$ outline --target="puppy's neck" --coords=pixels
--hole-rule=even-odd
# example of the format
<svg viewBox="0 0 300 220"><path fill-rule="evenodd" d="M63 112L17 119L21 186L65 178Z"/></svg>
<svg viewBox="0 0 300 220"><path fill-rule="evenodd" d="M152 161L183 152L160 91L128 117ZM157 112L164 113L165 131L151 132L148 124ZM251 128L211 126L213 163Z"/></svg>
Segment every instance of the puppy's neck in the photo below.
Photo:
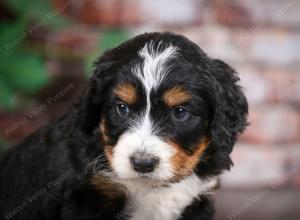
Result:
<svg viewBox="0 0 300 220"><path fill-rule="evenodd" d="M129 220L162 220L160 219L169 220L178 219L185 208L201 195L209 193L217 184L217 179L216 177L204 180L202 180L195 175L191 175L180 182L168 184L154 185L150 182L150 183L145 180L141 181L127 180L121 182L125 185L128 191L128 203L124 215L129 216Z"/></svg>

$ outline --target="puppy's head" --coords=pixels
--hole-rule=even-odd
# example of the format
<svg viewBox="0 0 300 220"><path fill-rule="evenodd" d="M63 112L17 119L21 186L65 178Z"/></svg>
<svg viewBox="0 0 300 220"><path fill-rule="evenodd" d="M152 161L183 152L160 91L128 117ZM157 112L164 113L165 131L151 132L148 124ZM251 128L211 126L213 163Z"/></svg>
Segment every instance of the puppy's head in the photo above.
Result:
<svg viewBox="0 0 300 220"><path fill-rule="evenodd" d="M209 58L198 46L184 37L168 33L152 33L140 35L105 53L96 64L96 69L88 91L84 98L84 107L85 117L82 123L86 132L98 131L100 144L109 166L120 179L145 179L164 182L176 182L194 173L200 176L218 175L223 169L229 169L231 162L229 156L237 136L246 127L247 102L240 88L236 83L239 79L231 68L221 61Z"/></svg>

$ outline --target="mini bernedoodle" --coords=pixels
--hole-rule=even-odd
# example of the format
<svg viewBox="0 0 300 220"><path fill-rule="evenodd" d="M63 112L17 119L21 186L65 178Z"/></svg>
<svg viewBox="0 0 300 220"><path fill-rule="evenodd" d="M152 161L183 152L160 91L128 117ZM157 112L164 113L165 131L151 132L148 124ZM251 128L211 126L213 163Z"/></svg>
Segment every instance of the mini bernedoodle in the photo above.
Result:
<svg viewBox="0 0 300 220"><path fill-rule="evenodd" d="M218 184L218 175L232 166L230 155L238 135L246 128L248 108L247 101L238 83L239 79L235 71L222 61L208 57L196 44L182 36L171 33L144 33L104 53L95 64L94 73L80 99L60 120L41 129L2 155L0 163L0 207L1 219L41 220L45 219L90 220L209 220L214 218L213 192Z"/></svg>

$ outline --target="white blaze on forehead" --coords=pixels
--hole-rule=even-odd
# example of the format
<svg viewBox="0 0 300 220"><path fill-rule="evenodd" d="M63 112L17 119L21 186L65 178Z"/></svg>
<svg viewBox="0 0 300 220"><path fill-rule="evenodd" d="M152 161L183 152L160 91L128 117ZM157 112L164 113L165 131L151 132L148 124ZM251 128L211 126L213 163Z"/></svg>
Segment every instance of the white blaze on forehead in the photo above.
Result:
<svg viewBox="0 0 300 220"><path fill-rule="evenodd" d="M158 166L151 175L151 177L162 180L165 180L171 177L173 172L170 160L174 154L174 148L157 136L153 130L153 123L151 122L150 113L151 106L150 97L151 90L157 88L162 81L167 71L166 62L176 55L176 48L171 45L168 46L163 49L161 44L159 42L155 48L153 42L148 43L139 52L139 56L144 59L142 65L134 67L133 71L142 83L146 91L147 101L147 105L143 113L130 122L131 127L130 130L122 135L114 149L112 161L112 165L115 171L118 173L119 177L126 178L132 178L137 177L137 173L132 168L130 162L130 158L134 153L139 152L153 155L159 158L159 162Z"/></svg>
<svg viewBox="0 0 300 220"><path fill-rule="evenodd" d="M156 88L157 88L163 79L165 75L167 67L165 65L167 61L176 55L176 47L175 47L171 45L167 46L163 51L161 48L161 43L160 43L155 47L153 42L150 42L145 45L139 52L140 58L141 56L144 60L144 64L142 69L135 69L134 71L135 73L139 78L142 82L148 94L150 93L151 89Z"/></svg>
<svg viewBox="0 0 300 220"><path fill-rule="evenodd" d="M151 149L145 141L145 140L158 139L155 135L155 132L153 128L153 124L150 118L150 111L151 107L150 94L152 90L157 88L160 84L164 77L167 71L166 62L170 59L176 55L176 49L173 45L169 45L163 49L160 41L155 47L153 40L151 42L146 44L139 52L139 56L143 58L143 67L135 68L134 72L141 81L146 91L147 100L147 104L146 109L144 113L141 118L137 119L133 124L131 131L137 135L140 139L142 143L139 150L142 152L151 153L150 150Z"/></svg>
<svg viewBox="0 0 300 220"><path fill-rule="evenodd" d="M171 45L166 46L164 49L161 48L162 46L161 42L155 46L153 41L149 42L138 52L139 56L143 58L143 67L137 66L133 69L134 74L140 79L146 91L147 101L147 105L145 113L143 119L138 127L137 127L139 131L148 133L152 134L151 127L152 127L149 115L150 113L151 105L150 98L150 94L152 90L158 88L164 78L166 74L167 70L166 62L176 56L176 50L177 48Z"/></svg>

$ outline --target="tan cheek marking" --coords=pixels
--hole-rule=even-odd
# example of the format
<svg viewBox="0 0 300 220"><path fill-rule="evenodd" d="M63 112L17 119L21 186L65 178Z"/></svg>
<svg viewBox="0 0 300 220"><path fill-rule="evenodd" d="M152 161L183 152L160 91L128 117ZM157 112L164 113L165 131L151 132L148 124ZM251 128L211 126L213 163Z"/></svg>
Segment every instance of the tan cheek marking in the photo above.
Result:
<svg viewBox="0 0 300 220"><path fill-rule="evenodd" d="M191 95L181 87L180 86L176 86L168 90L164 93L163 98L164 102L170 107L174 107L178 105L182 104L190 100L191 99Z"/></svg>
<svg viewBox="0 0 300 220"><path fill-rule="evenodd" d="M101 120L100 125L100 129L102 141L105 143L103 144L107 144L110 140L109 136L108 135L108 131L107 127L105 123L105 118Z"/></svg>
<svg viewBox="0 0 300 220"><path fill-rule="evenodd" d="M104 149L104 151L110 165L112 164L113 150L112 146L105 146Z"/></svg>
<svg viewBox="0 0 300 220"><path fill-rule="evenodd" d="M210 141L206 138L201 140L197 147L197 150L191 155L186 154L183 150L178 144L173 141L170 141L169 144L175 148L176 152L176 154L171 158L171 162L173 169L175 172L174 178L173 176L174 181L179 180L186 176L191 174L193 170L199 161L201 156L209 144Z"/></svg>
<svg viewBox="0 0 300 220"><path fill-rule="evenodd" d="M112 164L112 160L113 150L112 146L109 146L108 144L110 140L109 136L107 135L108 131L105 124L105 119L102 119L101 123L100 124L101 138L103 142L104 146L104 152L107 158L109 163L110 163L110 165Z"/></svg>
<svg viewBox="0 0 300 220"><path fill-rule="evenodd" d="M105 195L110 199L120 198L121 197L125 197L126 195L126 188L122 185L115 182L114 182L107 177L99 174L96 175L91 178L91 183L96 189L96 190Z"/></svg>
<svg viewBox="0 0 300 220"><path fill-rule="evenodd" d="M137 93L135 88L132 84L128 83L124 83L126 84L121 84L117 86L117 87L114 91L117 96L123 101L128 104L132 104L136 103L137 99Z"/></svg>

